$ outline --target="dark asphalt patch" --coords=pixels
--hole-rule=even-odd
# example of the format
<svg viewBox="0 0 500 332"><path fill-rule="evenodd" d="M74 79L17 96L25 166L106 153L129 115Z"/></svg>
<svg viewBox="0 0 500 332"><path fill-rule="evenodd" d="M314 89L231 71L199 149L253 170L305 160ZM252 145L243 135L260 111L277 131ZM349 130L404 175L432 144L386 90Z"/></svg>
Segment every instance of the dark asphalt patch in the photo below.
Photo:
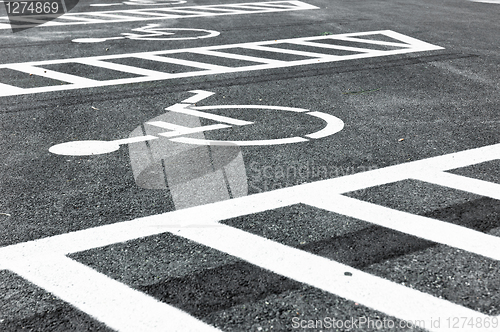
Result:
<svg viewBox="0 0 500 332"><path fill-rule="evenodd" d="M245 303L250 303L267 298L268 296L280 294L285 291L301 289L301 283L265 270L242 261L237 263L216 268L189 275L183 278L173 279L168 279L156 284L140 287L139 289L163 302L170 304L187 312L196 317L203 317L210 313L229 308L233 306Z"/></svg>

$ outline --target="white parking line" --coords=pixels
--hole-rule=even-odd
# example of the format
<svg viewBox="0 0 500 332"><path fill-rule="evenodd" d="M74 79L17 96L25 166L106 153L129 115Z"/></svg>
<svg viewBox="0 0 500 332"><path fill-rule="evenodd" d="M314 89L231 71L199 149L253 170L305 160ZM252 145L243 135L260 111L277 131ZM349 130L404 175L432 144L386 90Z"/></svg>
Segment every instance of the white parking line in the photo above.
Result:
<svg viewBox="0 0 500 332"><path fill-rule="evenodd" d="M327 190L325 190L303 199L303 203L333 212L345 215L398 231L416 236L431 241L464 250L496 260L500 260L500 238L449 223L426 217L396 210L341 195L330 194Z"/></svg>
<svg viewBox="0 0 500 332"><path fill-rule="evenodd" d="M366 58L427 51L444 49L443 48L388 30L286 39L257 42L171 50L80 58L39 61L0 65L0 69L5 68L31 73L41 76L48 77L72 84L45 86L32 88L4 89L0 91L0 96L6 96L106 86L190 77L271 69ZM95 67L91 69L107 68L136 75L138 77L103 80L99 81L63 73L57 74L42 67L46 66L67 63L81 63ZM163 71L150 70L128 66L114 64L106 60L133 58L154 61L167 62L186 67L187 71L174 73ZM195 61L189 61L175 58L195 54L200 54L217 57L223 59L231 59L254 62L240 67L232 67ZM396 49L384 50L374 50L368 46L373 44L373 40L361 38L364 36L375 37L378 35L393 38L396 42L379 42L385 44L398 45ZM231 53L231 49L246 50L272 50L269 57L260 57L241 54ZM288 44L315 46L314 52L305 52L279 48L275 46ZM275 53L302 55L306 59L285 61L272 58ZM368 48L335 45L335 41L347 40L355 40L359 43L366 42ZM349 50L355 54L340 55L331 54L331 50ZM2 81L5 86L11 83ZM330 43L323 43L319 41L326 41Z"/></svg>
<svg viewBox="0 0 500 332"><path fill-rule="evenodd" d="M109 327L117 331L128 332L146 331L151 332L180 331L205 332L219 330L198 320L186 313L174 307L159 301L139 291L133 289L65 256L47 256L40 259L23 260L9 266L13 272L23 276L27 276L27 280L54 294L98 320L105 323ZM81 292L84 288L87 292Z"/></svg>
<svg viewBox="0 0 500 332"><path fill-rule="evenodd" d="M182 7L171 7L140 9L73 13L69 13L59 16L57 20L47 22L49 15L37 15L38 19L42 20L43 26L55 26L68 25L89 24L110 23L140 21L159 20L211 16L230 15L279 12L299 10L318 9L320 8L300 1L271 1L271 2L213 5ZM28 25L17 25L13 24L12 28L38 26L38 24ZM0 29L10 29L11 24L0 24ZM9 22L9 17L0 17L0 21ZM16 17L17 21L24 17ZM27 17L28 22L33 19Z"/></svg>
<svg viewBox="0 0 500 332"><path fill-rule="evenodd" d="M454 317L464 317L484 320L492 317L433 296L369 274L340 263L275 242L219 223L223 220L301 203L346 215L433 241L465 250L496 260L500 260L500 238L430 218L410 214L347 197L340 194L370 187L415 178L471 192L476 192L496 197L497 184L487 185L465 177L449 175L443 171L500 159L500 144L488 146L331 179L301 185L143 218L88 229L0 248L0 267L13 271L119 331L129 331L128 324L142 322L140 330L156 331L159 326L172 327L171 331L205 331L213 328L169 306L131 289L63 256L68 254L167 232L189 239L239 258L263 268L361 304L397 318L409 321L423 320L426 330L439 332L454 331L451 327L432 327L431 319ZM473 331L495 331L498 329L482 327Z"/></svg>

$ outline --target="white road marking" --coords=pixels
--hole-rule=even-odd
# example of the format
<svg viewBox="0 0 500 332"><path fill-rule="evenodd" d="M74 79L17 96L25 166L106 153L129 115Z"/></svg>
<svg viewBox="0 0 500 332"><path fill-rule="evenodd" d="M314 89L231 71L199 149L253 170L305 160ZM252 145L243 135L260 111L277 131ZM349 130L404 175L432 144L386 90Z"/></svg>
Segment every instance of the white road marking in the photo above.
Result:
<svg viewBox="0 0 500 332"><path fill-rule="evenodd" d="M231 15L262 13L268 13L301 10L318 9L320 8L300 1L271 1L262 3L265 6L250 6L253 4L259 5L261 3L250 3L215 5L196 6L184 7L169 7L145 9L123 10L73 13L69 13L59 16L57 20L45 22L42 26L53 26L70 25L89 24L110 23L140 21L159 20L210 16ZM0 29L10 29L11 25L7 24L0 24ZM13 24L11 28L22 27L32 27L29 25L17 25ZM0 21L10 22L8 17L0 17ZM45 16L38 15L39 19ZM38 23L31 26L38 26Z"/></svg>
<svg viewBox="0 0 500 332"><path fill-rule="evenodd" d="M500 238L469 229L464 227L422 216L396 210L348 197L340 195L331 194L328 190L324 190L308 197L303 200L305 204L352 217L401 232L413 235L431 241L461 249L496 260L500 260Z"/></svg>
<svg viewBox="0 0 500 332"><path fill-rule="evenodd" d="M164 121L150 121L145 124L169 130L169 132L157 133L158 136L168 138L173 142L198 145L237 146L254 146L288 144L309 141L302 137L290 137L261 140L240 140L236 141L208 140L204 137L175 137L232 127L229 125L241 126L255 124L252 122L216 114L204 112L201 110L226 109L239 109L264 110L285 111L297 113L302 113L322 119L327 124L324 128L316 132L304 136L313 139L317 139L332 135L342 130L345 123L340 119L332 115L316 111L312 112L306 109L280 106L254 105L232 105L196 106L192 103L185 102L197 102L212 95L212 92L201 90L192 90L195 95L181 102L168 107L164 110L191 116L196 119L203 118L219 122L219 124L191 127L184 126ZM151 135L139 136L134 135L134 140L124 139L109 141L74 141L57 144L49 148L49 152L62 155L93 155L113 152L119 149L119 144L127 144L150 140L150 137L159 138ZM111 64L107 69L124 70L129 66ZM92 63L98 64L98 60ZM273 127L268 129L272 131Z"/></svg>
<svg viewBox="0 0 500 332"><path fill-rule="evenodd" d="M500 200L500 184L493 183L481 180L458 175L444 172L437 172L433 173L429 172L425 172L413 176L414 179L432 183L439 185L470 192L475 194Z"/></svg>
<svg viewBox="0 0 500 332"><path fill-rule="evenodd" d="M500 4L500 0L471 0L469 1L476 2L484 3L495 4Z"/></svg>
<svg viewBox="0 0 500 332"><path fill-rule="evenodd" d="M319 131L314 133L305 135L307 138L317 139L332 135L342 130L344 126L344 122L338 118L327 113L319 112L313 111L315 112L308 112L307 114L323 119L327 123L326 127Z"/></svg>
<svg viewBox="0 0 500 332"><path fill-rule="evenodd" d="M202 132L221 129L228 128L232 127L231 126L223 124L212 124L214 125L209 125L197 127L193 128L185 127L181 129L174 130L170 132L160 133L158 135L169 138L172 137ZM159 126L163 128L167 127L168 126L164 126L167 122L155 122L151 123L149 122L146 124L150 124Z"/></svg>
<svg viewBox="0 0 500 332"><path fill-rule="evenodd" d="M219 106L206 106L200 107L192 106L188 108L189 104L184 105L182 104L176 104L165 109L167 110L190 115L203 118L225 123L241 126L244 125L248 125L254 123L248 121L236 119L228 117L210 113L202 112L198 110L209 109L226 108ZM237 108L241 105L234 105L234 107L229 108Z"/></svg>
<svg viewBox="0 0 500 332"><path fill-rule="evenodd" d="M10 69L22 72L29 74L53 79L82 86L91 86L98 82L97 81L82 77L55 71L38 67L27 64L14 64L8 67Z"/></svg>
<svg viewBox="0 0 500 332"><path fill-rule="evenodd" d="M162 74L157 71L145 69L143 68L126 65L110 62L93 59L83 59L76 62L95 67L105 68L107 69L129 73L141 76L147 76L154 77Z"/></svg>
<svg viewBox="0 0 500 332"><path fill-rule="evenodd" d="M349 60L435 50L439 50L443 48L388 30L378 31L286 39L193 48L126 54L88 57L84 58L62 59L0 65L0 69L5 68L26 72L33 70L36 75L48 77L71 84L47 86L32 88L9 88L0 90L0 96L6 96L97 87L190 77L271 69ZM77 76L47 70L42 67L49 65L77 62L91 66L118 70L140 76L129 78L112 79L99 81ZM288 61L230 53L230 49L248 50L257 49L270 49L273 45L286 44L314 45L316 52L301 53L297 51L285 50L276 47L273 52L278 53L303 55L310 57L303 60L292 60ZM321 40L333 41L338 40L353 39L357 36L375 36L380 35L395 39L400 48L382 51L358 47L356 48L317 42ZM119 59L130 59L141 58L153 61L168 62L182 66L188 66L189 71L174 73L144 69L128 66L112 64L106 60ZM255 62L241 67L229 67L220 65L177 59L176 55L191 55L193 54L202 54L224 58ZM347 55L330 55L331 49L348 50L359 53ZM9 85L8 82L2 82L3 86ZM326 53L319 53L322 48ZM366 40L367 44L374 41ZM380 42L386 44L390 42Z"/></svg>
<svg viewBox="0 0 500 332"><path fill-rule="evenodd" d="M199 139L187 137L180 137L176 138L172 138L171 141L188 144L199 145L217 145L222 146L226 145L230 146L234 145L243 146L262 146L273 145L290 144L304 142L308 141L307 139L300 137L295 137L275 139L263 140L239 141L225 141L215 140Z"/></svg>
<svg viewBox="0 0 500 332"><path fill-rule="evenodd" d="M356 302L400 319L411 321L425 320L425 330L441 332L454 330L446 327L432 327L429 320L440 318L445 321L447 317L463 317L484 319L491 317L407 287L369 274L337 262L302 251L219 223L223 220L300 203L307 204L346 215L485 256L496 260L500 259L500 238L444 222L375 205L340 195L347 192L408 179L418 178L472 192L479 192L496 197L495 187L460 176L450 176L444 171L488 161L500 159L500 143L356 174L301 185L143 218L78 231L0 248L0 267L13 271L119 331L128 331L128 318L133 317L134 322L140 324L142 330L155 331L157 324L167 317L169 324L186 324L172 330L192 331L204 331L211 328L179 311L128 288L64 256L69 254L166 232L189 239L224 252L274 272ZM495 331L496 328L483 328L474 331ZM351 272L353 276L345 276L343 272ZM126 324L121 325L120 319L125 319Z"/></svg>
<svg viewBox="0 0 500 332"><path fill-rule="evenodd" d="M16 262L9 266L13 272L23 276L27 275L29 281L56 295L67 302L98 320L106 323L107 326L117 331L126 332L148 331L155 332L176 331L209 332L207 331L221 331L204 323L184 312L170 305L161 302L139 291L133 289L65 256L47 256L39 257L35 256L31 259ZM81 292L84 288L88 292ZM96 297L96 293L101 295Z"/></svg>

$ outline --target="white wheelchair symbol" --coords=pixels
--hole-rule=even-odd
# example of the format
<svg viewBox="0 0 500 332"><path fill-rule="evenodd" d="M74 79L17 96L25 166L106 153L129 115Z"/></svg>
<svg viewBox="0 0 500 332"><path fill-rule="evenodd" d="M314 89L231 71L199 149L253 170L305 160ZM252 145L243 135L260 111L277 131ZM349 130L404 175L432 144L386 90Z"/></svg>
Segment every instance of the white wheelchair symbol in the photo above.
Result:
<svg viewBox="0 0 500 332"><path fill-rule="evenodd" d="M145 132L144 135L109 141L99 141L95 140L83 141L74 141L58 144L51 147L49 151L54 154L76 156L95 155L113 152L119 149L121 145L141 142L162 139L166 139L173 142L196 145L239 146L257 146L286 144L306 142L312 139L318 139L332 135L342 130L345 122L334 116L326 113L299 108L279 106L257 105L226 105L204 106L195 106L196 103L214 94L213 92L201 90L188 91L195 95L167 108L167 115L181 115L185 117L202 118L217 122L209 125L194 127L189 127L165 121L151 121L144 123L151 127L159 129L152 135ZM252 125L254 122L233 118L203 111L208 110L219 110L222 109L232 109L257 111L262 110L281 111L305 114L321 119L327 124L318 131L306 135L300 136L260 140L213 140L189 137L190 134L199 133L238 126Z"/></svg>
<svg viewBox="0 0 500 332"><path fill-rule="evenodd" d="M126 39L139 40L151 40L155 41L176 40L187 40L209 38L219 36L220 32L212 30L185 28L158 28L160 24L149 24L143 27L130 30L140 33L122 33L123 36L103 38L81 38L71 40L77 43L97 43L112 40Z"/></svg>

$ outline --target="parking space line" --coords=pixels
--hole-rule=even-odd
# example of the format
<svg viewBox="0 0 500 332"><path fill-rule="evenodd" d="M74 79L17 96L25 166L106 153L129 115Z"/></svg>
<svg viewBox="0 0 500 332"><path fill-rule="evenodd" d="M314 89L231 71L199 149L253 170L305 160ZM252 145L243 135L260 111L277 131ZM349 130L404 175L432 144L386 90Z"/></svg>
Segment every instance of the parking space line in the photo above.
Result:
<svg viewBox="0 0 500 332"><path fill-rule="evenodd" d="M323 188L321 192L315 194L311 193L308 197L303 200L303 203L333 212L351 217L425 239L431 241L464 250L496 260L500 260L500 238L450 223L385 207L346 196L330 194L327 188Z"/></svg>
<svg viewBox="0 0 500 332"><path fill-rule="evenodd" d="M78 60L77 62L82 64L118 71L129 73L137 75L152 77L168 77L170 74L163 72L145 69L137 67L99 60L91 59L85 59L83 60Z"/></svg>
<svg viewBox="0 0 500 332"><path fill-rule="evenodd" d="M93 80L74 75L64 73L42 68L28 65L20 64L13 64L5 67L7 68L25 73L44 77L65 82L76 84L82 86L89 86L95 85L98 81Z"/></svg>
<svg viewBox="0 0 500 332"><path fill-rule="evenodd" d="M198 10L175 9L168 9L168 12L182 14L181 17L185 14L192 16L212 16L216 13L212 12L210 12L199 10L197 7L196 9Z"/></svg>
<svg viewBox="0 0 500 332"><path fill-rule="evenodd" d="M403 180L417 178L439 184L451 185L456 176L450 176L444 171L500 159L500 144L487 146L330 179L166 213L78 231L0 248L0 267L13 271L30 281L52 292L64 300L93 315L107 325L117 324L115 306L100 305L100 312L95 313L89 304L103 298L102 303L108 303L120 296L126 297L123 301L134 302L133 298L149 303L150 299L126 290L127 286L122 285L63 256L64 255L167 232L186 238L242 259L260 267L329 292L403 320L423 320L428 331L447 331L451 329L434 327L430 323L431 318L462 317L483 319L491 317L439 298L369 274L340 263L221 224L219 221L301 203L342 214L439 243L458 248L500 261L500 238L434 219L396 210L341 195L356 190ZM155 316L162 310L170 311L169 324L186 322L185 330L204 331L197 320L184 320L185 314L164 306L152 303L153 308L161 308L152 317L148 311L138 311L134 317L139 321L162 319ZM460 177L459 189L491 195L497 187ZM477 331L494 331L494 328L484 328ZM120 331L127 331L127 326L116 328Z"/></svg>
<svg viewBox="0 0 500 332"><path fill-rule="evenodd" d="M139 56L135 58L168 63L182 65L190 67L205 69L209 70L222 71L228 70L228 67L199 62L193 61L174 58L165 57L152 54L148 54Z"/></svg>
<svg viewBox="0 0 500 332"><path fill-rule="evenodd" d="M17 262L9 265L10 270L22 276L27 276L27 280L41 287L105 324L109 327L118 331L125 332L150 331L164 332L168 326L168 331L191 331L195 332L221 331L168 304L159 301L139 291L133 289L65 256L43 256Z"/></svg>
<svg viewBox="0 0 500 332"><path fill-rule="evenodd" d="M271 145L290 144L304 142L309 140L301 137L294 137L264 140L240 141L223 141L213 140L201 139L186 137L172 138L171 141L181 143L198 145L221 146L233 145L238 146L266 146Z"/></svg>
<svg viewBox="0 0 500 332"><path fill-rule="evenodd" d="M244 3L180 7L171 7L140 9L87 12L77 13L69 13L59 16L57 20L45 22L43 26L51 26L108 23L142 21L200 17L208 16L231 15L262 13L268 13L301 10L318 9L320 8L300 1L271 1L260 3ZM7 24L0 25L0 29L10 29L12 25ZM12 28L21 27L13 24ZM9 19L6 17L0 17L0 19ZM22 26L27 28L27 25Z"/></svg>
<svg viewBox="0 0 500 332"><path fill-rule="evenodd" d="M266 46L256 45L249 45L245 48L256 50L269 52L273 52L285 54L290 54L304 56L314 58L314 57L321 58L325 57L325 53L317 53L305 51L301 51L288 49L270 47Z"/></svg>
<svg viewBox="0 0 500 332"><path fill-rule="evenodd" d="M425 172L411 177L414 179L419 180L447 187L470 192L475 194L500 200L500 184L493 183L481 180L444 172Z"/></svg>
<svg viewBox="0 0 500 332"><path fill-rule="evenodd" d="M374 50L363 48L354 47L338 45L335 45L320 43L313 42L305 40L293 40L291 41L287 41L290 43L318 48L323 48L339 50L350 51L355 52L359 52L363 53L364 52L369 53L374 52Z"/></svg>
<svg viewBox="0 0 500 332"><path fill-rule="evenodd" d="M225 52L215 51L209 48L205 49L195 50L190 50L191 53L195 53L207 55L233 59L253 62L262 63L270 65L276 65L285 64L285 61L275 60L267 58L263 58L245 55L236 54L230 53ZM222 50L225 48L232 48L235 46L231 45L228 47L221 48Z"/></svg>
<svg viewBox="0 0 500 332"><path fill-rule="evenodd" d="M425 321L426 327L431 326L430 317L465 317L484 319L488 316L445 300L370 274L341 263L272 241L244 231L223 225L217 228L181 228L168 231L176 236L180 236L239 258L257 266L355 302L407 321ZM346 276L344 272L350 272L351 276ZM428 328L431 332L437 329ZM491 328L484 331L495 331Z"/></svg>
<svg viewBox="0 0 500 332"><path fill-rule="evenodd" d="M134 83L158 80L250 71L270 69L349 60L444 49L442 47L434 45L388 30L376 31L325 36L319 38L333 40L343 37L378 35L389 36L399 41L409 42L399 49L387 50L374 50L369 48L353 47L314 42L310 41L319 37L307 37L246 43L232 44L193 48L159 51L68 59L61 59L12 64L2 64L0 68L7 68L24 71L21 68L31 68L39 66L77 62L109 69L115 68L120 71L144 76L130 78L112 79L101 81L90 80L83 77L77 80L76 75L64 76L69 74L59 74L60 78L65 77L71 82L78 82L82 86L54 86L16 90L11 89L0 91L0 96L5 96L74 89L84 87L95 87ZM119 65L105 63L104 60L119 59L125 58L141 58L153 61L169 62L190 67L191 71L172 73L148 70L131 66ZM207 64L200 62L177 59L175 54L190 54L200 54L222 58L239 60L252 62L240 67L227 67L214 64ZM228 49L238 49L242 54L247 50L269 50L275 53L294 54L309 57L309 59L288 61L240 54L230 53ZM316 51L311 54L290 50L270 49L271 44L289 43L316 47ZM355 54L341 55L331 55L329 49L348 50ZM49 74L57 77L54 71ZM325 49L325 53L321 53L321 49ZM161 57L166 54L169 57ZM0 82L6 84L10 82Z"/></svg>
<svg viewBox="0 0 500 332"><path fill-rule="evenodd" d="M23 88L21 88L14 86L1 83L0 84L0 89L1 91L5 91L9 94L11 95L15 95L23 92Z"/></svg>

